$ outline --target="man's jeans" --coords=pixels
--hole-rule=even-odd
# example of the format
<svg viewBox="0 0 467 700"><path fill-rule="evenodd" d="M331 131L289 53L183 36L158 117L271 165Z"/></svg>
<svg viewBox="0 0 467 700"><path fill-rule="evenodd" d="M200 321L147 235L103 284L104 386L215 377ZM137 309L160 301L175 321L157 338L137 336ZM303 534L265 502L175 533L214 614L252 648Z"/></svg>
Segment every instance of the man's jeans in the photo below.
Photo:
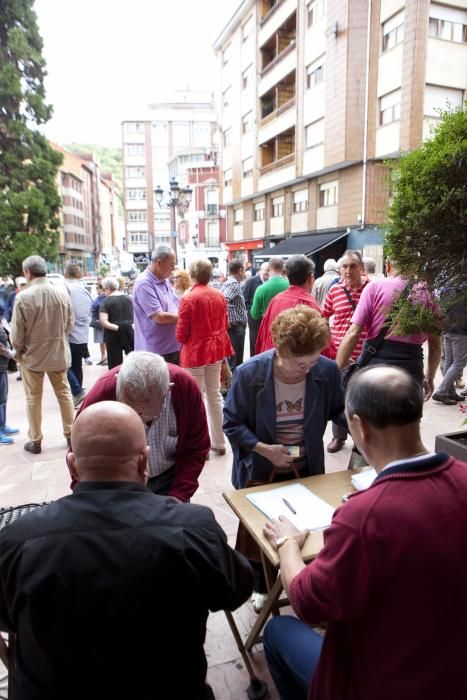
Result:
<svg viewBox="0 0 467 700"><path fill-rule="evenodd" d="M318 663L323 642L323 638L304 623L292 616L281 615L270 620L264 629L263 640L264 649L270 672L280 696L281 700L306 700L314 671Z"/></svg>
<svg viewBox="0 0 467 700"><path fill-rule="evenodd" d="M444 362L444 376L441 384L436 388L436 393L453 396L455 392L455 382L459 376L461 377L465 366L467 362L467 335L463 335L451 333L443 333L445 361Z"/></svg>
<svg viewBox="0 0 467 700"><path fill-rule="evenodd" d="M246 329L246 325L239 323L229 326L228 330L228 334L234 350L234 355L228 358L229 365L232 371L238 366L243 363L244 347Z"/></svg>
<svg viewBox="0 0 467 700"><path fill-rule="evenodd" d="M82 389L83 376L82 361L86 354L87 348L87 344L83 344L69 343L71 354L71 366L67 371L67 376L73 396L76 396L81 393Z"/></svg>

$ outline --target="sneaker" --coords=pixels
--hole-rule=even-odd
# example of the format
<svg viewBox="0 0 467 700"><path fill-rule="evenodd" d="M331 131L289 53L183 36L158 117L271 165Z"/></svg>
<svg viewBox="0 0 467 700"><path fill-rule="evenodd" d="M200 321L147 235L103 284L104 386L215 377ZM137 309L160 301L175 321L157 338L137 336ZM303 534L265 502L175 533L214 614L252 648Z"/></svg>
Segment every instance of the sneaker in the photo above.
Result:
<svg viewBox="0 0 467 700"><path fill-rule="evenodd" d="M253 608L256 613L260 613L268 596L268 593L263 593L253 592L251 599L252 604Z"/></svg>
<svg viewBox="0 0 467 700"><path fill-rule="evenodd" d="M30 441L24 444L24 450L29 452L33 454L40 454L41 452L41 443L39 442Z"/></svg>
<svg viewBox="0 0 467 700"><path fill-rule="evenodd" d="M88 358L85 358L85 364L88 365L92 365L93 363L91 358L90 357L86 357Z"/></svg>
<svg viewBox="0 0 467 700"><path fill-rule="evenodd" d="M15 428L5 425L1 431L0 432L1 433L8 436L14 435L20 432L18 428Z"/></svg>
<svg viewBox="0 0 467 700"><path fill-rule="evenodd" d="M0 444L13 444L14 442L14 440L3 433L0 433Z"/></svg>
<svg viewBox="0 0 467 700"><path fill-rule="evenodd" d="M76 407L77 409L84 399L86 395L86 393L84 389L80 391L80 393L75 396L71 397L73 398L73 402L75 409Z"/></svg>

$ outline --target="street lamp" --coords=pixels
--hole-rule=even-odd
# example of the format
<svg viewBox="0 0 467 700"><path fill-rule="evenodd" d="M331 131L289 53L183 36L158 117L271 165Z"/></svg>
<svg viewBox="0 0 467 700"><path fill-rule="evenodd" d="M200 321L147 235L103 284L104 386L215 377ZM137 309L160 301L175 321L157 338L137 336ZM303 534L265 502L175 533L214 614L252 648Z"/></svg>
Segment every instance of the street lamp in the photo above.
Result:
<svg viewBox="0 0 467 700"><path fill-rule="evenodd" d="M171 236L173 237L174 253L177 260L177 241L176 208L183 210L188 208L192 198L192 190L188 184L186 188L180 188L176 179L173 176L169 184L169 191L165 192L159 185L154 189L155 199L160 207L165 206L171 208Z"/></svg>

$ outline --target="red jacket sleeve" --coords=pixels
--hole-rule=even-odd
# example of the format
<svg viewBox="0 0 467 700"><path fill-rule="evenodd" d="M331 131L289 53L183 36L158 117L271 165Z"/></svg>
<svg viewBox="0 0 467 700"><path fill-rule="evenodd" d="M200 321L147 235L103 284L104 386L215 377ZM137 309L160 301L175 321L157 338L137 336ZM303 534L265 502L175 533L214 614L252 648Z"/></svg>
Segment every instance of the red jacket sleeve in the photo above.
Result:
<svg viewBox="0 0 467 700"><path fill-rule="evenodd" d="M205 408L201 393L195 381L190 374L181 368L169 364L170 381L174 383L172 390L172 402L177 421L178 441L175 464L175 475L169 495L174 496L183 501L188 501L198 488L198 477L202 470L210 449L210 441Z"/></svg>

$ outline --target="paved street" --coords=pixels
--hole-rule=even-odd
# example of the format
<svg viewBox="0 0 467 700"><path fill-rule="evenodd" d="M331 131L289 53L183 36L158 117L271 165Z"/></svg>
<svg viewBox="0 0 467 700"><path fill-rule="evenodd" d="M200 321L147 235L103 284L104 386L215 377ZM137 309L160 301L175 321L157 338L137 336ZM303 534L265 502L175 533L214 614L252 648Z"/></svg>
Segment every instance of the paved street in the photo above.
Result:
<svg viewBox="0 0 467 700"><path fill-rule="evenodd" d="M43 451L39 456L24 452L23 445L27 438L27 427L23 387L14 374L9 374L8 424L22 429L13 446L0 446L0 506L53 500L69 493L69 477L65 462L66 443L61 432L61 424L58 406L49 383L45 380L43 408ZM248 684L246 673L223 613L217 613L209 617L206 645L209 667L209 679L214 689L218 700L236 699L246 697L244 691ZM192 501L209 506L228 535L230 543L234 543L238 521L223 500L222 492L231 488L230 481L231 454L229 449L224 457L213 457L207 462L200 480L200 487ZM460 427L462 417L458 408L446 406L430 401L425 405L425 412L422 424L422 435L427 449L434 449L435 434L454 431ZM347 467L352 441L348 440L345 449L336 455L327 455L327 471L336 471ZM245 638L255 618L255 613L247 603L235 615L241 633ZM85 385L88 389L106 369L94 365L84 367ZM259 650L255 657L261 676L267 677L263 655ZM90 346L94 361L99 359L98 348ZM329 439L330 431L329 427L325 437L325 444ZM272 691L269 698L277 698Z"/></svg>

